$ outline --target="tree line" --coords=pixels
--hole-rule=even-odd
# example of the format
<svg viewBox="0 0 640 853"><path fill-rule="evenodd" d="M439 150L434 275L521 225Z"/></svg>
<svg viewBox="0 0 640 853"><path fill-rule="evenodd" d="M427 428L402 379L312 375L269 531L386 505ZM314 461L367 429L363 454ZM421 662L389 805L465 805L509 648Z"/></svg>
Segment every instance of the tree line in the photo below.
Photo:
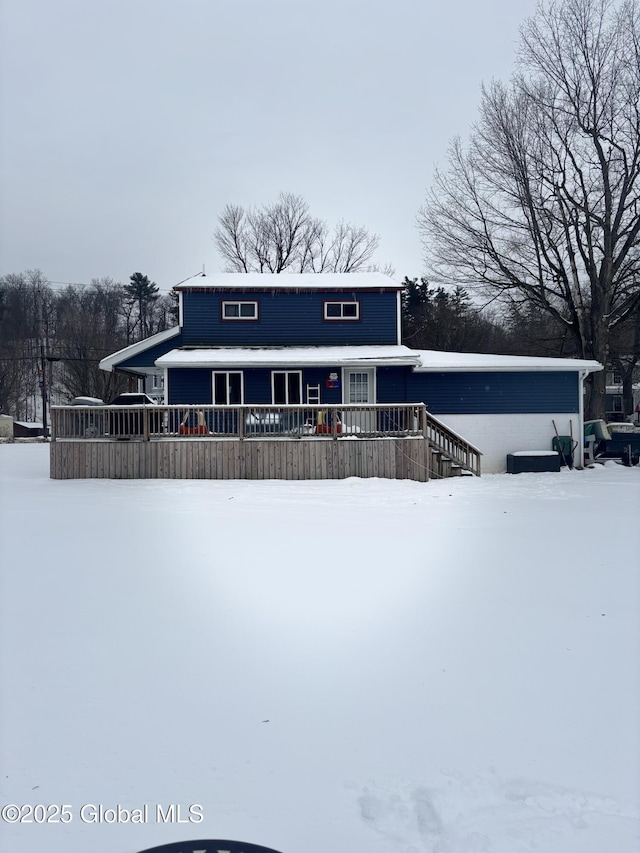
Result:
<svg viewBox="0 0 640 853"><path fill-rule="evenodd" d="M32 419L42 411L43 384L53 403L65 403L77 396L90 396L108 401L127 388L127 378L98 369L100 359L118 350L178 323L177 294L160 295L156 284L140 273L134 273L125 286L109 278L96 278L88 285L54 289L40 271L34 270L0 278L0 411L11 413L18 419ZM530 304L520 307L513 305L506 311L478 306L467 289L459 285L451 289L431 285L426 277L405 277L402 304L402 334L404 343L412 348L460 352L578 357L574 342L562 324L552 322L545 312ZM633 375L628 368L640 358L638 324L633 338L620 340L620 350L613 349L609 364L625 377ZM630 382L627 408L632 411L632 395Z"/></svg>
<svg viewBox="0 0 640 853"><path fill-rule="evenodd" d="M177 301L174 294L161 296L158 286L142 273L135 272L124 285L106 277L93 279L89 285L54 289L40 270L31 270L0 277L0 411L11 414L19 420L33 419L43 411L43 393L47 394L52 402L67 402L77 396L90 396L108 400L126 388L126 380L116 374L100 370L98 364L102 358L128 345L172 326L177 322Z"/></svg>

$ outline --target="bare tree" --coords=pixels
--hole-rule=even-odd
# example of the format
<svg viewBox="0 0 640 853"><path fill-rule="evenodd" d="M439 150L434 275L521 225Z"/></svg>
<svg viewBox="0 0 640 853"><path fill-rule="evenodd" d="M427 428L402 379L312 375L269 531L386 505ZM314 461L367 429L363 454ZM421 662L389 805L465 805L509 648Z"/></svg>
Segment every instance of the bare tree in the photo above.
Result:
<svg viewBox="0 0 640 853"><path fill-rule="evenodd" d="M99 360L127 344L126 332L122 322L122 306L127 299L123 286L109 278L93 279L90 286L81 288L67 287L56 295L56 331L50 361L59 363L52 371L56 392L65 401L76 396L92 396L107 400L126 387L126 381L116 373L108 373L99 369Z"/></svg>
<svg viewBox="0 0 640 853"><path fill-rule="evenodd" d="M284 271L324 273L331 272L354 272L370 268L373 256L379 245L379 238L362 227L340 221L332 233L326 223L310 214L308 204L301 196L282 192L275 203L248 210L236 205L227 205L220 216L218 227L214 233L214 240L229 272L259 272L280 273Z"/></svg>
<svg viewBox="0 0 640 853"><path fill-rule="evenodd" d="M309 231L303 254L300 259L300 271L319 273L370 271L373 267L371 260L379 244L378 235L372 235L363 227L340 221L331 234L326 223L316 221L315 227Z"/></svg>
<svg viewBox="0 0 640 853"><path fill-rule="evenodd" d="M44 358L54 325L54 296L48 282L40 270L29 270L23 273L6 275L0 279L0 289L2 308L0 319L0 409L13 414L19 419L42 416L42 398L45 392Z"/></svg>
<svg viewBox="0 0 640 853"><path fill-rule="evenodd" d="M556 0L542 5L521 30L518 73L508 86L497 82L484 88L479 116L466 149L457 139L452 145L448 170L439 174L418 219L433 280L483 288L492 297L519 307L526 303L542 311L571 333L578 355L607 363L612 331L629 317L640 301L640 216L638 190L640 179L640 16L638 0ZM589 411L593 417L605 416L605 375L595 373Z"/></svg>

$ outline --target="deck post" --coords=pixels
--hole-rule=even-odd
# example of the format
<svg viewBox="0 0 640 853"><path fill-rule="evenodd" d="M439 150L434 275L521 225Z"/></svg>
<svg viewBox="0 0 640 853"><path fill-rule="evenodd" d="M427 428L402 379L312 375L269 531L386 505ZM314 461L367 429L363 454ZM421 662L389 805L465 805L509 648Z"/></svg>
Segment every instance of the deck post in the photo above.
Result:
<svg viewBox="0 0 640 853"><path fill-rule="evenodd" d="M420 431L425 444L425 450L424 457L426 464L426 477L427 481L431 481L431 457L429 437L427 425L427 411L426 406L423 402L420 407L419 412L419 417Z"/></svg>
<svg viewBox="0 0 640 853"><path fill-rule="evenodd" d="M332 439L337 440L338 433L337 428L338 415L338 411L335 407L331 409L332 423Z"/></svg>
<svg viewBox="0 0 640 853"><path fill-rule="evenodd" d="M244 428L245 418L245 410L242 406L237 409L237 434L240 441L244 440L245 432Z"/></svg>
<svg viewBox="0 0 640 853"><path fill-rule="evenodd" d="M419 428L424 437L427 438L428 433L427 430L427 415L426 404L421 404L419 411Z"/></svg>
<svg viewBox="0 0 640 853"><path fill-rule="evenodd" d="M146 405L143 411L143 440L147 442L150 440L149 427L149 411Z"/></svg>

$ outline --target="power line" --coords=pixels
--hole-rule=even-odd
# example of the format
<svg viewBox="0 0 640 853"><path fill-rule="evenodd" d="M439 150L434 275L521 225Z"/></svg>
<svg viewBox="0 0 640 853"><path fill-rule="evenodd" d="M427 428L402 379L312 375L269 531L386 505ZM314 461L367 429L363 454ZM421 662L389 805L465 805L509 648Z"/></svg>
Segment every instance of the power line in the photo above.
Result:
<svg viewBox="0 0 640 853"><path fill-rule="evenodd" d="M47 281L48 284L53 285L61 285L75 287L105 287L104 283L99 281L91 282L76 282L54 281ZM157 284L160 292L166 295L170 294L174 285L170 285L168 290L164 290ZM117 287L127 286L121 282L112 281L111 284Z"/></svg>
<svg viewBox="0 0 640 853"><path fill-rule="evenodd" d="M35 289L49 285L57 285L69 287L77 287L84 288L109 286L99 280L87 282L53 281L48 279L32 285ZM198 273L189 277L173 285L168 285L166 289L162 286L156 284L163 295L167 295L171 294L173 287L183 283L191 278L203 275ZM110 280L109 284L115 287L124 287L127 285L118 281ZM1 280L5 277L0 277L0 288L3 284L11 286L11 282L5 282ZM24 284L31 284L29 281Z"/></svg>
<svg viewBox="0 0 640 853"><path fill-rule="evenodd" d="M112 350L101 350L85 356L67 356L63 355L45 356L45 361L50 362L82 361L84 362L97 361L107 355L111 354ZM40 354L27 355L23 356L3 356L0 352L0 363L13 362L36 362L41 358Z"/></svg>
<svg viewBox="0 0 640 853"><path fill-rule="evenodd" d="M59 285L83 287L104 286L103 282L99 280L95 280L91 282L80 282L58 281L46 280L46 283L53 285ZM193 278L200 277L206 274L201 271L199 272L188 276L174 285L169 285L166 292L170 293L173 287L180 285ZM123 287L127 285L120 282L109 280L112 284ZM162 292L162 288L154 282Z"/></svg>

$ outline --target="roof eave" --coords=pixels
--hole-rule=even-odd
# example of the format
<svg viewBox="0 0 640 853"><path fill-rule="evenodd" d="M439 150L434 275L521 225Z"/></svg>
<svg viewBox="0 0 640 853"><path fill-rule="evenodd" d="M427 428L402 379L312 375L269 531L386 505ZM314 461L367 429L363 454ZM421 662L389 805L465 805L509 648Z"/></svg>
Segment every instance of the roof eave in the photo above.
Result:
<svg viewBox="0 0 640 853"><path fill-rule="evenodd" d="M226 285L197 285L193 284L177 285L173 287L173 291L182 292L215 293L244 292L275 292L290 291L297 292L301 291L318 292L353 292L357 291L380 292L390 291L395 292L400 292L404 290L404 285L391 283L387 285L368 285L362 284L353 286L328 284L322 287L312 286L299 283L298 284L284 285L272 283L263 285L255 284L238 285L230 283Z"/></svg>
<svg viewBox="0 0 640 853"><path fill-rule="evenodd" d="M415 373L484 372L562 372L581 371L587 373L594 373L603 370L603 365L592 362L586 362L582 364L572 363L561 365L469 365L446 366L442 365L432 366L419 366L415 368Z"/></svg>
<svg viewBox="0 0 640 853"><path fill-rule="evenodd" d="M333 366L346 367L367 365L371 367L386 366L399 366L412 367L416 365L416 360L409 358L377 358L343 359L327 357L324 361L311 361L292 358L291 360L276 360L272 362L258 361L243 361L235 362L231 359L218 361L202 360L185 361L183 360L169 361L166 356L162 356L154 363L160 367L167 368L214 368L218 366L235 364L243 368L261 368L275 366L289 366L301 368L312 367Z"/></svg>
<svg viewBox="0 0 640 853"><path fill-rule="evenodd" d="M180 325L155 334L148 338L130 345L106 357L99 362L99 368L108 372L113 372L118 366L122 362L164 341L176 336L180 333Z"/></svg>

